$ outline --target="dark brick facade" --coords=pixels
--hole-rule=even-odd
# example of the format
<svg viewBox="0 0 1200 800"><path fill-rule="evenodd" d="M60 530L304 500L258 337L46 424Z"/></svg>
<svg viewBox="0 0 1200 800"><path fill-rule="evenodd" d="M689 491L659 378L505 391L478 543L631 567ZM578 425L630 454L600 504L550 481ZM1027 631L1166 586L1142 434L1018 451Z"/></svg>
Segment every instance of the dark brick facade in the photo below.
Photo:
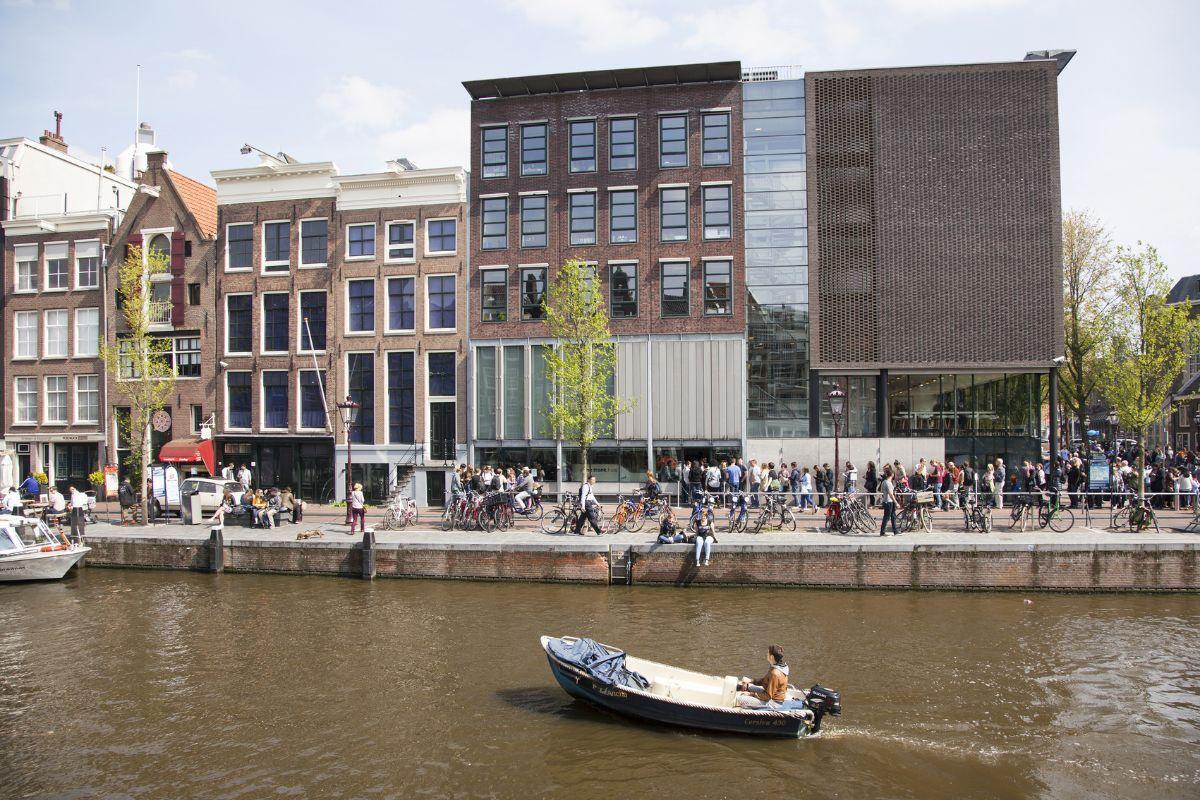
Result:
<svg viewBox="0 0 1200 800"><path fill-rule="evenodd" d="M743 272L741 84L736 81L600 90L474 100L471 107L472 142L471 157L472 339L540 337L548 334L543 321L520 322L519 266L549 264L549 280L553 282L556 266L572 258L597 263L605 296L608 301L608 260L636 261L638 266L638 315L610 321L613 334L741 332L746 328ZM703 257L729 257L732 262L732 315L706 317L703 312ZM659 184L686 184L688 188L689 240L666 243L659 240ZM661 317L659 261L665 259L690 259L688 317ZM727 239L706 241L702 237L702 183L731 182L731 236ZM730 166L701 166L701 111L726 108L730 115ZM637 187L637 244L609 244L609 187ZM687 112L688 167L666 168L659 167L659 112ZM596 246L569 246L568 199L571 189L596 189ZM548 192L547 246L540 248L520 248L520 192ZM609 116L637 115L637 170L609 170ZM501 265L508 267L508 321L484 322L481 315L479 270ZM596 172L569 173L569 119L589 117L596 119ZM481 195L508 195L508 249L482 250ZM521 122L547 121L547 174L521 177ZM507 123L508 177L482 178L481 127Z"/></svg>
<svg viewBox="0 0 1200 800"><path fill-rule="evenodd" d="M1045 368L1063 349L1061 310L1062 289L1056 61L1040 60L1013 63L807 73L806 80L812 340L812 366L819 369L890 367L989 369Z"/></svg>

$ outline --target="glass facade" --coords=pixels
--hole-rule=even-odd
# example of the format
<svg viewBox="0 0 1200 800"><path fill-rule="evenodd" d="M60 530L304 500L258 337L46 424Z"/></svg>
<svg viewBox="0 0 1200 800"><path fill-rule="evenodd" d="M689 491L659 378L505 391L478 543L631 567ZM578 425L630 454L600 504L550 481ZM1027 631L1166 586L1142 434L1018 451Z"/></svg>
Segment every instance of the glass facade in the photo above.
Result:
<svg viewBox="0 0 1200 800"><path fill-rule="evenodd" d="M804 81L792 80L743 83L744 181L748 359L747 436L752 437L809 437L809 401L807 204L804 132Z"/></svg>

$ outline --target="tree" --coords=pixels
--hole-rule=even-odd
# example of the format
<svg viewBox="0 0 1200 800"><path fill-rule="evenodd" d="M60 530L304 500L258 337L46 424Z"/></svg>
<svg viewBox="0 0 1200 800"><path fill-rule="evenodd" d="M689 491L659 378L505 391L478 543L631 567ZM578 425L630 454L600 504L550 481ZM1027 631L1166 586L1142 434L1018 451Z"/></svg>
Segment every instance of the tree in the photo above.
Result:
<svg viewBox="0 0 1200 800"><path fill-rule="evenodd" d="M1095 396L1102 373L1101 364L1103 352L1111 334L1115 296L1115 274L1111 241L1107 229L1086 210L1070 210L1064 216L1062 225L1063 261L1065 360L1059 372L1060 401L1067 412L1063 418L1075 417L1082 435L1086 436L1086 414L1091 400Z"/></svg>
<svg viewBox="0 0 1200 800"><path fill-rule="evenodd" d="M1124 426L1136 432L1138 446L1138 476L1145 475L1145 436L1164 413L1173 384L1185 365L1188 351L1200 329L1200 321L1191 318L1189 309L1182 305L1166 305L1166 296L1170 286L1165 264L1160 261L1155 247L1138 242L1138 250L1118 249L1116 259L1116 303L1113 310L1115 322L1110 348L1101 371L1101 392ZM1144 478L1138 481L1139 498L1144 493Z"/></svg>
<svg viewBox="0 0 1200 800"><path fill-rule="evenodd" d="M582 480L586 481L589 475L588 449L616 416L629 410L630 404L613 396L608 383L616 368L616 345L612 340L603 296L598 287L595 268L573 258L562 265L549 289L544 311L551 336L556 339L555 347L545 349L548 376L555 389L549 404L549 417L557 437L573 440L579 445L582 461Z"/></svg>
<svg viewBox="0 0 1200 800"><path fill-rule="evenodd" d="M135 487L140 491L148 474L151 455L151 416L164 407L175 392L175 376L170 357L171 345L167 338L152 336L150 329L159 308L150 298L151 277L169 272L169 256L156 248L130 247L118 271L119 312L125 324L124 330L118 331L115 347L106 342L100 351L106 370L129 405L129 416L118 423L128 428L120 432L127 436L131 450L128 466ZM150 498L143 496L144 518L148 520Z"/></svg>

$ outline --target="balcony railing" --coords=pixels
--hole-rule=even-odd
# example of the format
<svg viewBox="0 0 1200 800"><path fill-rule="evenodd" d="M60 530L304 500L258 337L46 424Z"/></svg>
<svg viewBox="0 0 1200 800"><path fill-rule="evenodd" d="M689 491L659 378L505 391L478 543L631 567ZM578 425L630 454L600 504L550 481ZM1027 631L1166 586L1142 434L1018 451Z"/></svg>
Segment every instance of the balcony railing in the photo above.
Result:
<svg viewBox="0 0 1200 800"><path fill-rule="evenodd" d="M169 301L149 301L148 318L149 324L157 325L160 324L170 324L172 316L172 303Z"/></svg>

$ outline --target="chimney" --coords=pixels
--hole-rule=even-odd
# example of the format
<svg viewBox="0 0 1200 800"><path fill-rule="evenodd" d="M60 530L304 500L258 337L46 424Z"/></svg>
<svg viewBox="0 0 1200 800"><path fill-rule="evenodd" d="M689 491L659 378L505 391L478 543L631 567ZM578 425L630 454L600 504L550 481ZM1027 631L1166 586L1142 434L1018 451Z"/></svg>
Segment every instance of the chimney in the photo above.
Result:
<svg viewBox="0 0 1200 800"><path fill-rule="evenodd" d="M151 171L164 169L167 158L167 151L163 150L151 150L146 153L147 163L147 171Z"/></svg>
<svg viewBox="0 0 1200 800"><path fill-rule="evenodd" d="M58 111L54 111L55 123L55 128L54 133L46 129L38 140L42 145L50 147L63 153L67 153L68 147L61 134L61 129L62 113Z"/></svg>

